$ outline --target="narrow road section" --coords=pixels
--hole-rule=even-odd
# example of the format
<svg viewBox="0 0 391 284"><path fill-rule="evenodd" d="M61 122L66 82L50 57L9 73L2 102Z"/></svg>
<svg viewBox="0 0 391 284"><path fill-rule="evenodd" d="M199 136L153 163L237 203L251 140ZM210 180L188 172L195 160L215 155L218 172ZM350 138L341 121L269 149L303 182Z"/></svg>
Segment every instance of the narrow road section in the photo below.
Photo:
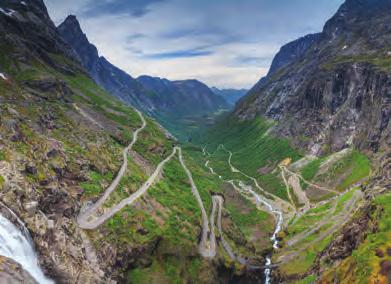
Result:
<svg viewBox="0 0 391 284"><path fill-rule="evenodd" d="M222 223L222 211L224 200L222 196L217 195L213 196L212 195L213 208L215 208L217 204L218 208L217 218L217 226L219 233L220 237L220 241L222 246L232 261L236 261L242 265L246 265L247 263L246 259L240 256L237 256L233 251L233 250L229 244L225 239L223 234ZM213 217L214 219L214 215L215 211L213 209L212 211ZM211 217L212 219L212 214Z"/></svg>
<svg viewBox="0 0 391 284"><path fill-rule="evenodd" d="M199 250L202 256L209 258L213 258L216 254L216 240L214 230L214 218L211 218L211 231L209 228L209 224L208 219L204 205L198 190L195 184L192 176L184 161L182 153L182 149L179 148L179 158L180 162L188 177L191 185L191 190L197 201L201 210L202 218L202 233L201 240L199 246ZM214 215L215 208L215 204L213 203L212 211L212 215ZM209 234L209 240L207 239Z"/></svg>
<svg viewBox="0 0 391 284"><path fill-rule="evenodd" d="M253 191L251 187L245 185L243 181L239 181L240 190L235 184L233 180L228 181L233 187L241 193L245 192L253 195L256 201L257 206L264 205L273 215L276 219L276 226L271 239L274 249L279 249L279 243L278 234L281 232L284 221L283 213L279 206L276 206L275 202L272 202L262 197L254 191ZM253 180L258 189L265 193L266 193L259 185L256 179L247 175L234 167L231 163L231 159L233 154L224 147L224 145L220 145L218 149L221 147L229 154L228 162L231 168L231 171L240 173L250 179ZM273 266L272 261L271 255L266 256L266 262L264 267L265 283L270 284L271 282L271 270ZM223 237L222 240L222 244L224 248L232 259L239 260L235 255L227 242L223 241ZM289 207L294 207L283 199L283 204L289 204ZM216 197L216 200L219 204L223 201ZM222 235L221 223L220 225L219 230L222 237ZM243 258L240 260L246 262ZM221 222L221 215L219 218ZM276 195L275 197L279 199Z"/></svg>
<svg viewBox="0 0 391 284"><path fill-rule="evenodd" d="M199 249L201 256L208 258L213 258L216 254L216 239L213 228L214 228L214 218L211 217L211 230L204 205L198 190L191 174L184 161L181 147L174 147L172 153L160 163L152 174L148 179L137 191L110 208L105 210L102 207L105 201L108 199L112 192L116 190L127 169L128 164L127 160L129 151L137 141L138 135L146 126L146 122L141 112L137 111L138 114L142 122L142 126L134 131L132 142L123 150L123 163L117 175L110 185L105 191L101 198L93 205L81 211L77 219L78 224L80 228L92 230L97 228L125 207L132 204L147 192L150 187L155 183L164 167L178 152L180 163L189 178L192 192L196 199L201 210L202 218L202 234ZM214 205L212 215L215 216L216 205ZM99 214L99 210L104 211L103 214Z"/></svg>
<svg viewBox="0 0 391 284"><path fill-rule="evenodd" d="M84 229L94 229L105 221L103 218L100 218L101 222L98 220L92 223L88 222L89 217L96 213L97 211L103 204L108 198L111 194L118 186L126 171L128 164L128 153L129 151L137 141L138 135L146 126L146 122L143 116L140 112L136 110L142 122L141 127L135 130L133 136L131 143L123 150L123 163L120 169L115 178L110 185L106 190L103 195L95 204L88 208L82 210L77 219L79 226Z"/></svg>

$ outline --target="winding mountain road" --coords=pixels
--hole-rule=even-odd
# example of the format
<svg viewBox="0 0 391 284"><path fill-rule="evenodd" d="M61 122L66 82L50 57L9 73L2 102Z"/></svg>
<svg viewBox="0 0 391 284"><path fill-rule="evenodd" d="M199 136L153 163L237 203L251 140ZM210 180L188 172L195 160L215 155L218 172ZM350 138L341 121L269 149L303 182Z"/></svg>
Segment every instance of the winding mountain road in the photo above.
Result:
<svg viewBox="0 0 391 284"><path fill-rule="evenodd" d="M297 210L295 204L290 191L290 184L289 184L287 179L283 170L281 170L281 176L283 180L286 187L287 194L291 204L295 207L295 213Z"/></svg>
<svg viewBox="0 0 391 284"><path fill-rule="evenodd" d="M102 223L103 217L99 218L101 220L96 220L93 222L88 222L89 217L95 213L103 204L108 198L111 194L118 186L126 171L128 164L128 153L129 151L137 141L138 135L146 126L146 122L143 116L140 112L136 110L143 124L139 128L134 131L132 140L130 144L123 150L123 163L120 169L115 178L110 185L105 191L102 197L93 205L81 211L79 215L77 220L80 227L86 229L94 229L105 221L105 219ZM115 214L115 212L111 216Z"/></svg>
<svg viewBox="0 0 391 284"><path fill-rule="evenodd" d="M321 241L327 237L331 236L345 225L350 219L345 216L352 216L362 207L358 205L359 201L363 199L363 193L359 191L356 191L353 196L351 200L343 205L343 209L338 215L330 217L329 219L321 221L308 230L298 235L291 239L287 243L287 247L294 247L293 251L278 258L278 263L285 263L292 260L300 254L311 246ZM314 233L318 231L327 224L333 224L323 232L321 232L319 236L297 248L293 246L303 240L309 236Z"/></svg>
<svg viewBox="0 0 391 284"><path fill-rule="evenodd" d="M280 208L280 206L276 206L275 203L261 196L253 190L251 186L246 186L243 181L239 181L240 190L236 185L233 180L227 181L229 183L240 193L248 193L252 195L255 199L258 209L261 204L265 206L272 214L276 219L276 226L272 236L270 239L272 241L274 250L279 248L279 240L277 236L281 232L284 221L283 213ZM221 236L221 240L223 247L226 251L232 260L235 260L242 264L246 264L246 260L240 256L236 257L228 243L224 239L222 232L222 226L218 222L219 231ZM253 178L243 173L237 169L231 164L232 152L228 151L223 145L219 145L218 149L221 147L223 147L225 151L229 153L228 163L229 163L232 172L240 173L250 179L254 181L255 185L263 192L265 192L259 185L255 178ZM272 262L271 256L266 256L266 265L263 267L265 276L265 283L270 283L271 279L271 268L273 267ZM214 200L220 204L219 213L219 222L221 222L221 216L222 198L215 196ZM250 269L259 269L262 267L254 266L249 266ZM207 167L212 169L208 164L210 163L206 163ZM213 173L217 175L214 171L210 171ZM288 204L292 207L288 202L283 201Z"/></svg>
<svg viewBox="0 0 391 284"><path fill-rule="evenodd" d="M217 225L220 237L220 241L222 245L222 246L232 261L236 261L243 265L246 265L247 263L246 259L240 256L237 256L233 251L231 247L228 242L224 239L222 225L222 211L224 200L222 196L217 195L213 196L212 195L213 208L215 208L217 204L218 208L217 221ZM211 219L215 217L214 216L215 210L212 210Z"/></svg>
<svg viewBox="0 0 391 284"><path fill-rule="evenodd" d="M335 190L323 187L310 182L305 179L299 174L289 170L288 168L284 166L280 166L281 169L294 176L295 176L310 186L314 187L321 190L326 191L339 195L341 193Z"/></svg>
<svg viewBox="0 0 391 284"><path fill-rule="evenodd" d="M164 167L178 152L180 163L187 175L191 185L192 192L196 199L201 210L202 218L202 234L199 249L201 255L207 258L213 258L216 254L216 239L213 228L214 228L214 218L216 207L215 203L212 211L211 224L212 231L210 229L208 219L204 205L198 190L195 184L192 176L184 161L181 147L174 147L172 153L161 162L160 162L155 170L145 183L135 192L115 205L107 209L102 208L103 205L110 196L112 192L116 190L127 169L128 164L127 159L129 151L137 141L138 135L146 126L146 122L141 112L137 111L138 114L142 122L142 126L134 131L132 142L123 150L123 163L117 175L110 185L105 191L101 198L93 205L81 211L77 219L78 224L80 228L91 230L95 229L101 225L125 207L132 204L147 192L150 187L155 183ZM99 214L99 210L104 211L103 214Z"/></svg>
<svg viewBox="0 0 391 284"><path fill-rule="evenodd" d="M201 240L199 245L199 249L202 256L209 258L213 258L216 254L216 240L214 232L214 219L211 218L211 231L209 228L209 224L207 214L198 190L195 184L192 176L184 161L181 148L179 148L179 158L180 162L188 177L191 185L191 190L197 201L201 210L202 218L202 233ZM214 215L213 213L215 209L215 204L213 204L212 213ZM209 240L207 239L209 234Z"/></svg>

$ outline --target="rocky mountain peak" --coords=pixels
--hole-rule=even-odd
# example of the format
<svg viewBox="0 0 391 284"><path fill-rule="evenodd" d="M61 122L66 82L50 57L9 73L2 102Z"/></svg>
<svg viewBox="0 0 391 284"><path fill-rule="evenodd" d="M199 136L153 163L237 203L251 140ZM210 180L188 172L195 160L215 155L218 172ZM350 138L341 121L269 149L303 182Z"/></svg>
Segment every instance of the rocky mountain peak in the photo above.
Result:
<svg viewBox="0 0 391 284"><path fill-rule="evenodd" d="M58 71L68 73L72 72L69 68L62 65L52 59L52 54L60 54L65 56L72 60L77 59L77 55L72 50L59 35L55 26L49 16L46 8L42 0L21 1L11 0L2 0L0 3L0 34L4 36L0 39L3 45L15 47L15 52L11 55L13 59L20 60L27 64L35 59L45 62Z"/></svg>
<svg viewBox="0 0 391 284"><path fill-rule="evenodd" d="M67 26L67 28L73 31L79 35L82 34L82 35L85 33L83 33L79 22L76 16L74 15L68 15L66 19L64 21L60 26Z"/></svg>
<svg viewBox="0 0 391 284"><path fill-rule="evenodd" d="M336 14L326 23L323 32L326 35L332 38L347 32L358 32L361 30L369 29L369 23L373 31L373 32L377 34L377 29L383 30L386 27L389 26L386 19L388 18L391 11L391 1L387 0L347 0L338 10Z"/></svg>
<svg viewBox="0 0 391 284"><path fill-rule="evenodd" d="M79 56L83 65L87 70L91 70L96 65L96 61L99 60L99 56L97 48L92 44L89 41L87 37L83 32L81 28L80 24L75 15L71 15L66 18L64 22L58 26L58 30L64 40L72 46Z"/></svg>
<svg viewBox="0 0 391 284"><path fill-rule="evenodd" d="M279 69L298 59L303 56L311 45L320 38L320 32L315 34L310 34L300 38L283 46L273 60L272 64L269 71L269 76Z"/></svg>
<svg viewBox="0 0 391 284"><path fill-rule="evenodd" d="M43 1L44 0L32 0L28 1L10 0L2 0L0 3L0 8L5 8L12 9L12 11L18 12L27 11L27 10L34 13L34 14L39 15L40 19L48 20L51 22L47 9Z"/></svg>

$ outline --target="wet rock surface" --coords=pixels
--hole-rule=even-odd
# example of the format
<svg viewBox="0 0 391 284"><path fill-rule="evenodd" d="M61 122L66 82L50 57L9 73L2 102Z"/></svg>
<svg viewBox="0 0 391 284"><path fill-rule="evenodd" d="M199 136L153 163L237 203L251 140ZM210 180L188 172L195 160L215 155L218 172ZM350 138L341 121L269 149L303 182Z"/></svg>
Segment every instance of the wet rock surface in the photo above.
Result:
<svg viewBox="0 0 391 284"><path fill-rule="evenodd" d="M8 284L14 284L18 283L29 284L38 284L31 276L28 272L23 269L19 264L8 258L1 256L0 257L0 275L1 283Z"/></svg>

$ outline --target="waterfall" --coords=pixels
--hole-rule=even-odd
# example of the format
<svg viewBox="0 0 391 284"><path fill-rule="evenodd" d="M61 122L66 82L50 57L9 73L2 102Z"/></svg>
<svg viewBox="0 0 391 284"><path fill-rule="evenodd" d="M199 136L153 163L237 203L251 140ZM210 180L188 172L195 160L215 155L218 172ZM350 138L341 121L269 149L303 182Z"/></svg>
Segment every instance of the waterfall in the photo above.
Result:
<svg viewBox="0 0 391 284"><path fill-rule="evenodd" d="M0 215L0 255L11 259L20 264L25 271L29 272L32 277L40 284L52 284L53 282L44 276L42 271L39 266L38 259L33 247L27 228L23 234L12 222Z"/></svg>

